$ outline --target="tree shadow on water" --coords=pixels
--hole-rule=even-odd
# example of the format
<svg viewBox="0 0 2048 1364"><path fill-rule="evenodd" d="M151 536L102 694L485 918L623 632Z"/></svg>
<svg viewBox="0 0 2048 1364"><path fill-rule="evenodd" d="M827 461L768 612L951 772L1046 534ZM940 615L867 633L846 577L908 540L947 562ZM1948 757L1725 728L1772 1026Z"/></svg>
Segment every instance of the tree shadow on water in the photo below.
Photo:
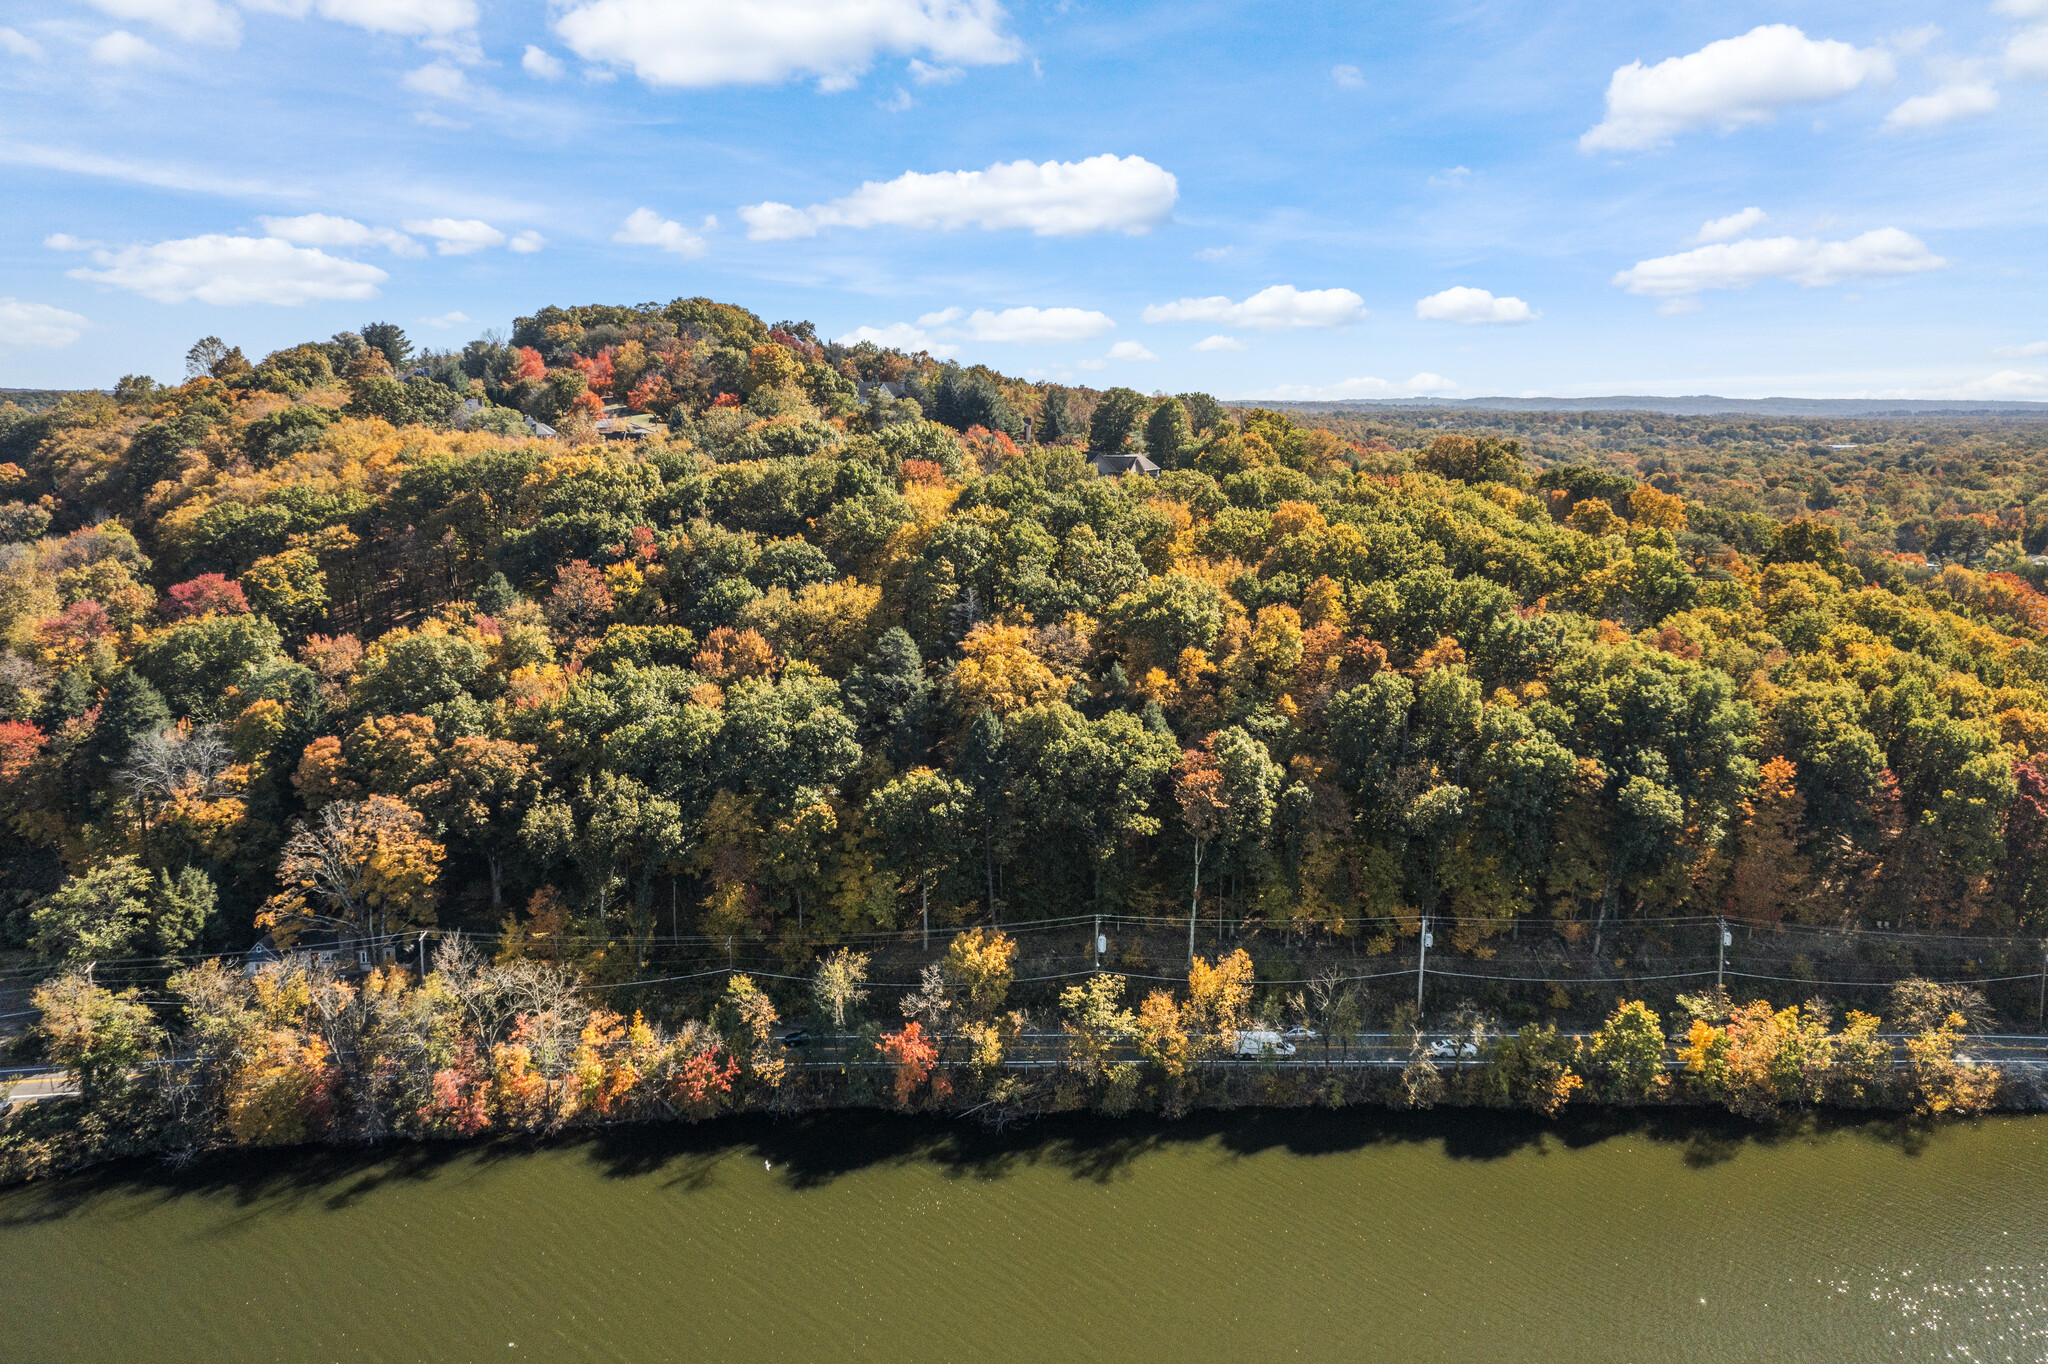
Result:
<svg viewBox="0 0 2048 1364"><path fill-rule="evenodd" d="M1075 1180L1106 1185L1130 1176L1146 1158L1207 1145L1232 1160L1279 1152L1309 1159L1431 1144L1450 1162L1493 1162L1525 1153L1575 1152L1622 1139L1677 1149L1689 1170L1715 1169L1750 1151L1848 1136L1917 1157L1952 1126L1893 1114L1820 1110L1759 1122L1708 1109L1574 1107L1555 1119L1521 1111L1445 1108L1416 1112L1357 1106L1341 1110L1257 1108L1199 1111L1174 1121L1155 1116L1053 1115L997 1128L939 1116L856 1109L791 1116L739 1115L705 1122L628 1124L542 1139L413 1142L354 1148L306 1147L214 1152L178 1167L156 1158L129 1158L73 1175L0 1191L0 1229L64 1220L114 1197L140 1198L138 1214L185 1197L227 1198L236 1212L218 1230L274 1212L310 1206L338 1212L389 1189L472 1175L549 1151L585 1159L609 1180L649 1179L683 1195L708 1189L720 1167L738 1159L762 1159L784 1187L803 1192L873 1169L920 1162L953 1179L991 1181L1039 1167L1064 1172Z"/></svg>
<svg viewBox="0 0 2048 1364"><path fill-rule="evenodd" d="M1577 1151L1628 1138L1681 1149L1687 1167L1701 1169L1727 1162L1749 1148L1766 1147L1843 1126L1867 1125L1868 1118L1805 1119L1797 1123L1761 1124L1702 1110L1582 1108L1554 1118L1518 1111L1444 1108L1418 1112L1359 1107L1346 1109L1252 1109L1197 1112L1173 1121L1154 1116L1055 1115L997 1130L936 1116L853 1110L778 1119L756 1116L725 1118L691 1128L664 1126L619 1127L581 1139L584 1150L612 1177L633 1178L690 1168L699 1186L718 1162L741 1154L766 1160L788 1188L816 1188L862 1171L914 1162L931 1166L952 1179L994 1180L1037 1167L1063 1171L1078 1180L1105 1184L1128 1176L1146 1157L1208 1145L1233 1160L1274 1152L1313 1158L1400 1147L1436 1146L1445 1160L1488 1163L1526 1152Z"/></svg>
<svg viewBox="0 0 2048 1364"><path fill-rule="evenodd" d="M57 1221L83 1212L111 1198L140 1199L144 1209L190 1197L226 1198L237 1213L220 1229L279 1210L314 1205L339 1212L390 1185L431 1181L452 1163L491 1154L468 1142L416 1142L357 1147L315 1147L246 1148L209 1153L179 1165L159 1157L128 1157L65 1176L0 1192L0 1228Z"/></svg>

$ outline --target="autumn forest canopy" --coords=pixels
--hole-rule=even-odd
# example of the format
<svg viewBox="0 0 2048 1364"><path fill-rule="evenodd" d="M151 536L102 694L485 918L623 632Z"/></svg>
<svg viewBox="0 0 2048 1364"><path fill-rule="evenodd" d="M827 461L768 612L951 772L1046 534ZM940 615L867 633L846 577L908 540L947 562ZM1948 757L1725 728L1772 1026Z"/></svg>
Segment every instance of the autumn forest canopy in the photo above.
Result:
<svg viewBox="0 0 2048 1364"><path fill-rule="evenodd" d="M1576 940L1609 920L1720 912L1748 921L2038 929L2048 922L2048 607L2034 555L2048 547L2048 449L2025 423L1770 423L1602 414L1294 417L1190 395L1064 389L867 344L845 347L730 305L685 298L663 306L546 308L456 352L419 351L385 323L252 359L208 337L175 387L136 377L35 410L0 407L0 942L54 961L190 953L450 927L611 943L617 972L675 928L805 953L852 933L1102 912L1166 916L1221 902L1237 920L1314 924L1383 953L1437 915L1466 952L1537 920ZM1159 472L1103 476L1098 461L1141 452Z"/></svg>

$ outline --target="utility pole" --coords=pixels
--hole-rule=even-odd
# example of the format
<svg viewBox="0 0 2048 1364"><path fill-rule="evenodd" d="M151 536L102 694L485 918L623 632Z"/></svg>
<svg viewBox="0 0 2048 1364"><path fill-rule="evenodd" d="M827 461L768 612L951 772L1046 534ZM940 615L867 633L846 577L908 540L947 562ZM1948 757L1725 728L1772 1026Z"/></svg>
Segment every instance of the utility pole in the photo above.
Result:
<svg viewBox="0 0 2048 1364"><path fill-rule="evenodd" d="M2041 979L2040 1004L2037 1010L2037 1029L2043 1025L2043 1021L2048 1019L2048 942L2044 942L2043 964Z"/></svg>
<svg viewBox="0 0 2048 1364"><path fill-rule="evenodd" d="M416 946L420 978L423 983L426 979L426 973L424 963L424 943L427 935L424 931L419 934Z"/></svg>
<svg viewBox="0 0 2048 1364"><path fill-rule="evenodd" d="M1100 955L1103 939L1100 930L1101 915L1094 915L1094 935L1091 941L1091 948L1093 956L1093 970L1099 974L1100 968ZM2048 958L2044 958L2044 971L2048 971Z"/></svg>
<svg viewBox="0 0 2048 1364"><path fill-rule="evenodd" d="M1420 1027L1423 1004L1427 951L1433 942L1429 919L1426 915L1422 920L1419 941L1416 1009L1417 1007L1417 1026Z"/></svg>
<svg viewBox="0 0 2048 1364"><path fill-rule="evenodd" d="M1723 979L1725 971L1725 954L1731 938L1726 926L1725 917L1717 919L1718 936L1717 955L1717 992L1723 992Z"/></svg>

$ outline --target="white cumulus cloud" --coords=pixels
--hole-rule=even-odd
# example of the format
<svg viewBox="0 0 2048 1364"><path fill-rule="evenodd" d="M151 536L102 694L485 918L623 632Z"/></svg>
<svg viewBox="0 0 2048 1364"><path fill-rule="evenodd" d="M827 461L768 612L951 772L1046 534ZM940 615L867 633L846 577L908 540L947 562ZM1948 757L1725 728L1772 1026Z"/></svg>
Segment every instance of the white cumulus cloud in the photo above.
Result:
<svg viewBox="0 0 2048 1364"><path fill-rule="evenodd" d="M1333 67L1331 71L1332 78L1339 87L1355 89L1363 88L1366 82L1359 67L1351 64L1341 64Z"/></svg>
<svg viewBox="0 0 2048 1364"><path fill-rule="evenodd" d="M894 323L883 327L861 326L835 340L841 345L853 346L867 341L883 348L894 348L914 353L922 350L940 358L948 358L958 354L958 346L936 341L923 327L909 323Z"/></svg>
<svg viewBox="0 0 2048 1364"><path fill-rule="evenodd" d="M1172 303L1148 306L1141 317L1148 324L1168 322L1203 322L1265 330L1336 327L1355 322L1367 314L1361 296L1345 288L1302 291L1291 285L1274 285L1238 302L1223 296L1181 299Z"/></svg>
<svg viewBox="0 0 2048 1364"><path fill-rule="evenodd" d="M1230 335L1216 334L1207 337L1193 344L1192 350L1209 353L1244 352L1247 348L1245 343Z"/></svg>
<svg viewBox="0 0 2048 1364"><path fill-rule="evenodd" d="M505 244L507 239L504 233L477 219L458 220L447 217L424 220L409 220L403 223L405 231L436 239L436 251L443 256L467 255L486 248Z"/></svg>
<svg viewBox="0 0 2048 1364"><path fill-rule="evenodd" d="M2021 345L1995 348L1990 352L1993 358L2004 359L2032 358L2048 354L2048 341L2038 341Z"/></svg>
<svg viewBox="0 0 2048 1364"><path fill-rule="evenodd" d="M816 77L824 90L846 89L856 82L878 56L928 57L932 66L1001 64L1017 60L1023 48L1004 28L1008 17L997 0L724 0L720 3L679 3L675 0L583 0L568 7L555 21L555 30L577 55L589 61L625 66L649 84L701 88L721 85L774 83L797 77Z"/></svg>
<svg viewBox="0 0 2048 1364"><path fill-rule="evenodd" d="M473 320L458 310L433 317L419 319L420 324L439 329L445 329L460 325L470 324Z"/></svg>
<svg viewBox="0 0 2048 1364"><path fill-rule="evenodd" d="M529 229L516 234L507 242L507 249L515 254L536 254L545 246L546 239L537 231Z"/></svg>
<svg viewBox="0 0 2048 1364"><path fill-rule="evenodd" d="M320 17L373 32L420 38L445 38L474 28L480 15L475 0L241 0L244 8L300 18L316 12Z"/></svg>
<svg viewBox="0 0 2048 1364"><path fill-rule="evenodd" d="M1996 12L2019 18L2032 18L2048 15L2048 0L1995 0L1991 7Z"/></svg>
<svg viewBox="0 0 2048 1364"><path fill-rule="evenodd" d="M46 55L44 49L33 40L12 27L0 27L0 49L9 55L29 60L41 61Z"/></svg>
<svg viewBox="0 0 2048 1364"><path fill-rule="evenodd" d="M1115 322L1102 312L1071 307L1044 308L1023 306L994 311L979 309L967 315L958 330L969 339L988 342L1057 344L1091 339L1115 328ZM942 313L919 319L921 325L938 325L958 319L958 310L947 310L952 316Z"/></svg>
<svg viewBox="0 0 2048 1364"><path fill-rule="evenodd" d="M73 344L90 324L84 316L48 305L20 301L12 297L0 297L0 349L57 349Z"/></svg>
<svg viewBox="0 0 2048 1364"><path fill-rule="evenodd" d="M320 247L342 247L382 246L400 256L420 256L425 254L424 248L412 238L394 229L370 226L348 218L317 213L293 217L264 216L257 219L267 234L300 245Z"/></svg>
<svg viewBox="0 0 2048 1364"><path fill-rule="evenodd" d="M1752 206L1722 217L1709 220L1703 224L1692 239L1694 243L1701 244L1728 241L1737 238L1767 220L1768 216L1761 208Z"/></svg>
<svg viewBox="0 0 2048 1364"><path fill-rule="evenodd" d="M135 66L153 61L160 56L158 50L145 40L124 30L115 30L95 41L89 48L89 55L93 61L106 65L121 67Z"/></svg>
<svg viewBox="0 0 2048 1364"><path fill-rule="evenodd" d="M1497 297L1485 289L1457 286L1422 299L1414 305L1417 319L1444 321L1467 325L1527 323L1542 315L1521 299L1509 296Z"/></svg>
<svg viewBox="0 0 2048 1364"><path fill-rule="evenodd" d="M1137 341L1122 341L1113 344L1105 358L1116 361L1127 361L1140 362L1157 360L1158 356Z"/></svg>
<svg viewBox="0 0 2048 1364"><path fill-rule="evenodd" d="M1907 99L1890 111L1885 120L1886 126L1894 128L1912 128L1936 126L1959 119L1987 114L1999 107L1999 93L1989 81L1973 81L1946 85L1930 94Z"/></svg>
<svg viewBox="0 0 2048 1364"><path fill-rule="evenodd" d="M1167 219L1179 194L1175 176L1141 157L1104 154L1077 162L1002 162L979 171L909 172L889 182L868 182L844 198L802 210L772 200L739 209L753 240L782 240L814 236L824 228L892 226L948 230L974 226L989 230L1024 228L1042 236L1065 236L1107 231L1142 234Z"/></svg>
<svg viewBox="0 0 2048 1364"><path fill-rule="evenodd" d="M1101 312L1071 307L1018 306L1001 310L978 309L970 313L956 306L924 314L913 323L896 323L881 327L863 326L839 340L849 346L863 341L915 351L923 348L938 356L957 353L958 347L947 343L962 340L993 343L1062 344L1092 339L1116 328L1114 320Z"/></svg>
<svg viewBox="0 0 2048 1364"><path fill-rule="evenodd" d="M1666 142L1682 131L1703 125L1729 128L1766 122L1787 107L1836 99L1867 83L1891 78L1894 59L1881 49L1860 49L1840 41L1810 39L1796 26L1762 25L1741 36L1711 43L1698 51L1647 67L1638 61L1615 70L1607 90L1605 120L1580 137L1581 150L1641 150Z"/></svg>
<svg viewBox="0 0 2048 1364"><path fill-rule="evenodd" d="M701 256L706 250L705 240L676 221L664 219L651 208L641 207L629 215L613 235L613 241L627 244L655 246L665 251L687 257Z"/></svg>
<svg viewBox="0 0 2048 1364"><path fill-rule="evenodd" d="M241 19L237 11L214 0L88 0L96 10L120 20L149 23L183 40L230 47L237 45L241 37Z"/></svg>
<svg viewBox="0 0 2048 1364"><path fill-rule="evenodd" d="M455 100L465 98L469 92L466 74L459 68L447 60L439 60L407 72L401 82L404 87L415 92L442 99Z"/></svg>
<svg viewBox="0 0 2048 1364"><path fill-rule="evenodd" d="M558 58L537 46L528 44L525 48L521 61L522 68L529 73L543 79L552 80L560 78L564 73L563 63Z"/></svg>
<svg viewBox="0 0 2048 1364"><path fill-rule="evenodd" d="M378 267L293 244L282 239L211 234L94 253L97 268L73 269L70 276L129 290L161 303L180 303L190 300L225 306L252 304L295 305L315 301L372 299L389 275Z"/></svg>
<svg viewBox="0 0 2048 1364"><path fill-rule="evenodd" d="M1710 289L1742 288L1766 279L1785 279L1805 287L1821 287L1852 278L1908 275L1942 268L1948 262L1932 254L1919 239L1897 228L1881 228L1841 242L1792 237L1758 238L1704 246L1686 252L1644 261L1615 275L1612 282L1642 296L1675 297Z"/></svg>
<svg viewBox="0 0 2048 1364"><path fill-rule="evenodd" d="M1965 390L1974 395L1991 398L2023 399L2048 397L2048 377L2041 374L2006 370L1966 384Z"/></svg>
<svg viewBox="0 0 2048 1364"><path fill-rule="evenodd" d="M475 0L318 0L317 8L323 17L370 31L422 37L443 36L476 27L480 15Z"/></svg>
<svg viewBox="0 0 2048 1364"><path fill-rule="evenodd" d="M2015 77L2034 79L2048 79L2048 25L2028 30L2016 35L2009 41L2006 51L2006 64L2008 72Z"/></svg>

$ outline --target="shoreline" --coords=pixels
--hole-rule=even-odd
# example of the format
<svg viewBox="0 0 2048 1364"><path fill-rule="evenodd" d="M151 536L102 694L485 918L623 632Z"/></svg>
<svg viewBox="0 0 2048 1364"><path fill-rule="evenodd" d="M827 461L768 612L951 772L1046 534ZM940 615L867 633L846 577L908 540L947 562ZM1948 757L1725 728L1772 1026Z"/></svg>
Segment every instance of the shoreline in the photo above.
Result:
<svg viewBox="0 0 2048 1364"><path fill-rule="evenodd" d="M330 1136L286 1144L219 1143L182 1152L129 1145L30 1170L0 1165L0 1192L72 1180L123 1167L147 1168L171 1183L224 1163L259 1162L277 1175L329 1165L407 1159L440 1159L471 1151L534 1152L565 1146L623 1143L691 1149L732 1144L726 1133L757 1143L762 1133L919 1132L924 1143L974 1148L1083 1140L1110 1145L1201 1139L1237 1122L1266 1124L1274 1141L1346 1128L1457 1141L1470 1149L1486 1149L1503 1129L1521 1135L1571 1133L1595 1139L1645 1132L1667 1141L1710 1133L1716 1140L1770 1138L1794 1132L1881 1129L1903 1142L1985 1118L2025 1117L2048 1112L2048 1062L1992 1063L2002 1081L1992 1102L1966 1112L1931 1113L1913 1104L1902 1087L1885 1101L1854 1105L1825 1103L1746 1114L1698 1093L1678 1091L1636 1101L1571 1103L1549 1113L1527 1105L1490 1104L1468 1096L1484 1065L1468 1065L1457 1079L1467 1087L1429 1104L1408 1104L1399 1071L1378 1083L1347 1084L1334 1095L1328 1084L1342 1076L1310 1062L1291 1069L1251 1062L1202 1067L1199 1086L1174 1094L1147 1092L1118 1114L1087 1106L1025 1105L996 1109L963 1084L944 1102L901 1107L840 1094L783 1092L763 1103L735 1105L701 1117L662 1112L593 1119L581 1113L550 1126L456 1132L388 1132L369 1140ZM23 1112L40 1108L49 1117L79 1101L62 1097L13 1106L0 1115L0 1134L7 1134ZM1358 1066L1349 1075L1369 1081L1374 1072Z"/></svg>

